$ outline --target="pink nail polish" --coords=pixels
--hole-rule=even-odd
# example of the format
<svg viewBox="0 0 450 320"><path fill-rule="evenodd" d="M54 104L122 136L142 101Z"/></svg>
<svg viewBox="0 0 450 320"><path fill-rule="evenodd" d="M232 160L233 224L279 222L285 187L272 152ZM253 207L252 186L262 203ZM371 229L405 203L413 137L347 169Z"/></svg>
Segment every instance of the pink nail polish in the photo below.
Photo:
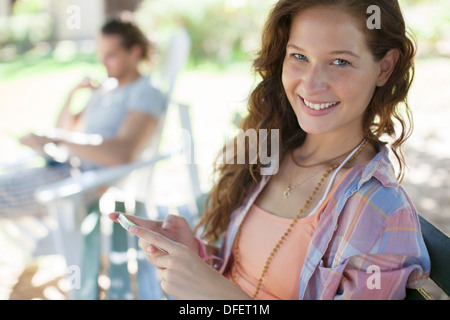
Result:
<svg viewBox="0 0 450 320"><path fill-rule="evenodd" d="M170 226L171 222L170 224L170 221L166 220L164 220L162 225L162 229L167 230Z"/></svg>
<svg viewBox="0 0 450 320"><path fill-rule="evenodd" d="M133 226L131 227L130 227L129 231L134 234L137 234L139 230L138 229L137 227Z"/></svg>

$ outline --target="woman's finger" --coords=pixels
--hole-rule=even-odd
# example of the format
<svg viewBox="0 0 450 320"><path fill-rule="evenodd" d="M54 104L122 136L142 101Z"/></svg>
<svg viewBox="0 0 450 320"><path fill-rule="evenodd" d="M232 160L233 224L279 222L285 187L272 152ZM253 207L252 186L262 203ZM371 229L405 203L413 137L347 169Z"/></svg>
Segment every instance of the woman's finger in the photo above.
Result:
<svg viewBox="0 0 450 320"><path fill-rule="evenodd" d="M162 271L170 268L171 264L169 261L173 260L172 256L168 255L160 254L155 254L150 258L153 265ZM163 272L166 273L167 271Z"/></svg>
<svg viewBox="0 0 450 320"><path fill-rule="evenodd" d="M139 248L141 248L147 255L154 256L159 253L164 255L167 254L167 253L160 250L158 248L151 244L147 241L143 239L139 238L138 244Z"/></svg>
<svg viewBox="0 0 450 320"><path fill-rule="evenodd" d="M163 281L167 281L167 274L168 270L166 269L160 269L159 276L162 282Z"/></svg>
<svg viewBox="0 0 450 320"><path fill-rule="evenodd" d="M167 215L162 224L162 229L164 230L168 230L172 228L177 228L184 219L184 218L174 215L170 214L168 215Z"/></svg>
<svg viewBox="0 0 450 320"><path fill-rule="evenodd" d="M156 232L137 226L132 226L129 231L133 234L146 241L150 244L154 246L158 249L168 254L172 253L177 250L179 244L167 238Z"/></svg>
<svg viewBox="0 0 450 320"><path fill-rule="evenodd" d="M139 226L143 227L143 228L151 230L156 232L160 231L163 223L162 221L149 220L147 219L141 218L131 215L127 215L125 214L126 217L133 222ZM118 216L121 214L118 212L113 213L109 214L109 218L114 221L118 223Z"/></svg>
<svg viewBox="0 0 450 320"><path fill-rule="evenodd" d="M158 261L158 258L165 256L169 256L167 254L155 248L154 246L150 245L147 244L147 248L153 252L145 251L144 250L147 261L159 269L163 269L159 266L160 261Z"/></svg>
<svg viewBox="0 0 450 320"><path fill-rule="evenodd" d="M140 238L139 237L138 246L147 254L145 255L153 257L157 255L157 254L162 255L167 255L168 253L167 251L156 246L152 244L147 240Z"/></svg>

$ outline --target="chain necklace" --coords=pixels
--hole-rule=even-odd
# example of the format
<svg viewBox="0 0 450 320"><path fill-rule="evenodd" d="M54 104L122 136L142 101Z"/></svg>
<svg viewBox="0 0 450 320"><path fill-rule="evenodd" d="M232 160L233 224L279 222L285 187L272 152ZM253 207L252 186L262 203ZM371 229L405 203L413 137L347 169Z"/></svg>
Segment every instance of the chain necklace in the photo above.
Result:
<svg viewBox="0 0 450 320"><path fill-rule="evenodd" d="M273 249L266 261L260 277L258 281L257 286L255 292L252 297L253 301L257 297L259 293L265 276L267 272L271 262L281 246L284 242L308 206L320 188L324 181L332 171L339 167L343 162L342 160L339 164L335 164L328 168L303 206L300 210L295 218L280 239ZM239 251L239 242L244 221L243 221L239 227L235 238L234 259L233 267L231 271L232 273L232 278L233 282L237 284L236 272L238 263ZM349 163L353 160L358 156L368 143L367 139L364 143L357 151L348 161Z"/></svg>
<svg viewBox="0 0 450 320"><path fill-rule="evenodd" d="M320 171L315 171L314 173L303 180L302 180L298 183L292 186L290 184L288 187L283 193L283 194L286 200L287 199L291 196L291 192L296 188L307 181L308 181L313 177Z"/></svg>
<svg viewBox="0 0 450 320"><path fill-rule="evenodd" d="M334 158L317 164L309 165L303 165L298 163L295 159L293 155L293 149L290 153L291 159L294 163L296 165L299 167L304 168L311 168L316 167L330 163L350 154L353 151L349 151L339 156ZM293 190L301 184L306 181L310 179L314 174L313 175L309 177L303 181L293 186L289 185L285 191L284 190L283 194L286 200L287 199L292 195L292 190Z"/></svg>

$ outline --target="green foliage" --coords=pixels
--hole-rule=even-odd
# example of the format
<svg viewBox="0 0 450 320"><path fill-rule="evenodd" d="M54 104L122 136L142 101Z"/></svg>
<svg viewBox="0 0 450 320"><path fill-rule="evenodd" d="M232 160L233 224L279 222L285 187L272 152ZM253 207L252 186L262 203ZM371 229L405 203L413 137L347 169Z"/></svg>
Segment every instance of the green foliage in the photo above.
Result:
<svg viewBox="0 0 450 320"><path fill-rule="evenodd" d="M202 0L194 1L172 0L142 0L142 5L137 14L137 19L142 29L146 31L151 39L163 46L173 29L183 25L187 29L191 37L192 43L191 66L210 65L225 67L234 62L250 61L259 47L261 29L271 7L278 0ZM20 0L15 3L11 17L0 17L0 61L12 60L7 56L21 55L38 44L52 39L54 31L54 18L47 9L53 0ZM443 39L450 39L450 0L399 0L407 19L408 24L416 36L422 48L427 47L432 54L436 45Z"/></svg>
<svg viewBox="0 0 450 320"><path fill-rule="evenodd" d="M145 0L138 15L144 30L153 30L172 29L181 25L187 29L191 37L192 43L192 63L197 64L212 61L220 65L225 65L233 61L240 61L248 59L251 54L258 49L261 28L269 8L274 1L270 0L215 0L187 1L167 0L163 1L155 0Z"/></svg>
<svg viewBox="0 0 450 320"><path fill-rule="evenodd" d="M13 15L22 14L29 14L42 12L49 4L50 0L19 0L21 1L16 1L16 2L13 7L12 10Z"/></svg>
<svg viewBox="0 0 450 320"><path fill-rule="evenodd" d="M260 33L268 12L276 0L203 0L199 1L159 0L144 0L142 7L138 13L139 20L144 30L148 30L152 38L167 38L167 34L161 34L166 30L182 25L187 28L192 40L192 50L191 63L195 66L207 63L213 63L219 66L225 66L234 61L252 60L254 54L258 49L260 38ZM435 45L442 39L449 38L450 28L450 0L399 0L405 14L408 24L421 44L429 47L432 53ZM153 30L158 30L158 34L152 33Z"/></svg>
<svg viewBox="0 0 450 320"><path fill-rule="evenodd" d="M53 20L50 14L44 11L47 6L48 6L49 0L22 0L17 2L16 2L12 9L12 15L10 16L0 17L0 48L4 47L8 45L12 45L17 49L18 53L22 53L34 47L37 43L50 40L53 33Z"/></svg>
<svg viewBox="0 0 450 320"><path fill-rule="evenodd" d="M445 39L449 40L450 22L450 1L446 0L399 0L405 13L407 24L412 30L419 41L419 42L433 46L439 41Z"/></svg>

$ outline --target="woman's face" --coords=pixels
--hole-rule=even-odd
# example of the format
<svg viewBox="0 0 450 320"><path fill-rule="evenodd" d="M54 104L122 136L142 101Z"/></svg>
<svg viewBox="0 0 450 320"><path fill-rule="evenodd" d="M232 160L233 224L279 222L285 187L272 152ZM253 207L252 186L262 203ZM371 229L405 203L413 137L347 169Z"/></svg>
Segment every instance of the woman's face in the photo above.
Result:
<svg viewBox="0 0 450 320"><path fill-rule="evenodd" d="M366 44L366 39L362 29L361 23L352 16L341 9L321 7L314 7L296 16L292 25L283 68L283 84L287 95L302 129L309 134L326 134L330 133L343 134L343 137L357 134L362 136L362 121L364 112L371 100L377 85L383 85L387 79L384 70L387 66L385 62L375 61Z"/></svg>

